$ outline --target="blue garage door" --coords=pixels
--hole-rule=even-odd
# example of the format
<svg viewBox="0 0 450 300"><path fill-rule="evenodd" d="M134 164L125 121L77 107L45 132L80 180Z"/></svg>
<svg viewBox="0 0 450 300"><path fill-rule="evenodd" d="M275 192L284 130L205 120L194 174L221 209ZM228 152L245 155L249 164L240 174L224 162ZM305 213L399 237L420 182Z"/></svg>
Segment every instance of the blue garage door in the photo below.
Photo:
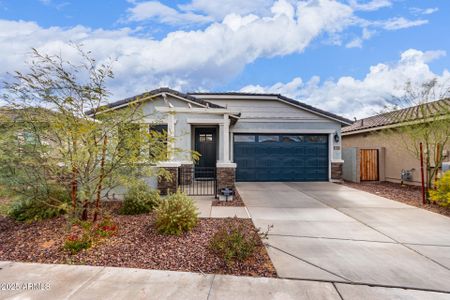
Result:
<svg viewBox="0 0 450 300"><path fill-rule="evenodd" d="M234 160L237 164L236 177L237 181L328 181L328 135L286 134L234 134Z"/></svg>

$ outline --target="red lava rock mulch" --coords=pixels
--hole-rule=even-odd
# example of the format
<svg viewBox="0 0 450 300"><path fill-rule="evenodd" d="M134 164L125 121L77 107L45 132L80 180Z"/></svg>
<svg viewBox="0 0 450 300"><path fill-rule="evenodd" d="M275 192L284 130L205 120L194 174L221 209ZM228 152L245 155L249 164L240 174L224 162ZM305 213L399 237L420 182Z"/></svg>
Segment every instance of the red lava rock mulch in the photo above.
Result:
<svg viewBox="0 0 450 300"><path fill-rule="evenodd" d="M46 263L61 263L153 269L253 276L276 277L277 275L263 244L259 245L254 255L245 261L228 267L215 255L209 249L209 242L212 236L221 228L229 226L233 223L241 223L248 231L254 231L255 227L250 220L242 219L199 219L198 226L188 233L178 236L171 236L158 234L153 226L154 216L145 214L134 216L113 215L112 217L118 226L118 234L96 244L90 249L82 251L75 255L71 255L62 248L66 231L66 222L63 217L32 223L19 223L9 218L0 218L0 260L20 261Z"/></svg>
<svg viewBox="0 0 450 300"><path fill-rule="evenodd" d="M225 201L213 200L212 202L212 206L234 206L241 207L245 206L245 205L241 198L239 193L236 188L235 192L235 196L234 194L233 200L229 201Z"/></svg>
<svg viewBox="0 0 450 300"><path fill-rule="evenodd" d="M384 197L400 202L421 208L450 217L450 207L443 207L433 203L422 205L422 196L421 187L408 185L403 186L399 184L390 182L364 182L358 183L348 182L344 182L343 185L353 188L361 190Z"/></svg>

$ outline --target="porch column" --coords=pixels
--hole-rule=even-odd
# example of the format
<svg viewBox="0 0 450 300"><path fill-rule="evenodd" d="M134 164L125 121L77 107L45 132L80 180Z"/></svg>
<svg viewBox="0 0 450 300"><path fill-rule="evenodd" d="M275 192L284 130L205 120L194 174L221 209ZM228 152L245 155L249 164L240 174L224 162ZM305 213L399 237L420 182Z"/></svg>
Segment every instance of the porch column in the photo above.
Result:
<svg viewBox="0 0 450 300"><path fill-rule="evenodd" d="M170 112L168 114L168 130L167 134L168 136L168 140L167 149L168 153L167 157L169 161L172 161L174 158L174 148L175 128L175 118L174 113Z"/></svg>
<svg viewBox="0 0 450 300"><path fill-rule="evenodd" d="M235 181L236 163L231 163L230 150L230 124L229 115L225 113L224 118L223 127L221 141L221 147L223 150L223 159L216 164L217 170L217 192L219 196L222 189L227 188L235 189Z"/></svg>
<svg viewBox="0 0 450 300"><path fill-rule="evenodd" d="M226 163L230 162L230 137L229 139L230 133L230 121L229 116L228 114L224 114L223 134L222 138L223 152L223 162Z"/></svg>

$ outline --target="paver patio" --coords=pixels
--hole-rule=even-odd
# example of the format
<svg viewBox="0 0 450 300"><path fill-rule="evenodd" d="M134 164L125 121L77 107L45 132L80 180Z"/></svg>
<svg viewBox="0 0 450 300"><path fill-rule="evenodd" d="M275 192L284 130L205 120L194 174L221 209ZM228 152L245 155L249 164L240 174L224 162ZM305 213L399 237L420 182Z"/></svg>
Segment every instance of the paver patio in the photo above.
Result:
<svg viewBox="0 0 450 300"><path fill-rule="evenodd" d="M269 236L268 252L280 277L289 278L370 284L450 292L450 218L436 214L371 194L333 183L278 183L237 183L239 192L245 203L256 227L266 228L270 224L275 225Z"/></svg>

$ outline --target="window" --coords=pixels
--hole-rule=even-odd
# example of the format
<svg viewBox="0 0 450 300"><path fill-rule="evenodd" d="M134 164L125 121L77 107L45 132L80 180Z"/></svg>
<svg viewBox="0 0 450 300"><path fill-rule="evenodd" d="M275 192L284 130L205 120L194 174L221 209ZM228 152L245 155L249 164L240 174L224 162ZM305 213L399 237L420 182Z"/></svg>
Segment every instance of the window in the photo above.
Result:
<svg viewBox="0 0 450 300"><path fill-rule="evenodd" d="M168 129L167 124L151 124L149 127L149 154L151 159L156 160L167 160L167 144L168 138L167 133Z"/></svg>
<svg viewBox="0 0 450 300"><path fill-rule="evenodd" d="M304 138L303 136L295 136L291 135L289 136L282 136L282 142L291 143L298 143L303 142Z"/></svg>
<svg viewBox="0 0 450 300"><path fill-rule="evenodd" d="M235 135L234 137L234 141L237 142L255 142L256 140L256 136L254 135Z"/></svg>
<svg viewBox="0 0 450 300"><path fill-rule="evenodd" d="M310 143L326 143L327 141L327 137L325 136L306 136L306 141Z"/></svg>
<svg viewBox="0 0 450 300"><path fill-rule="evenodd" d="M156 124L151 124L149 127L149 132L156 132L160 134L168 133L167 132L168 128L166 124L160 124L154 125Z"/></svg>
<svg viewBox="0 0 450 300"><path fill-rule="evenodd" d="M277 135L260 135L259 138L259 142L264 143L279 142L279 136Z"/></svg>
<svg viewBox="0 0 450 300"><path fill-rule="evenodd" d="M202 142L212 142L213 140L213 134L211 133L206 133L202 134L199 134L199 141Z"/></svg>

